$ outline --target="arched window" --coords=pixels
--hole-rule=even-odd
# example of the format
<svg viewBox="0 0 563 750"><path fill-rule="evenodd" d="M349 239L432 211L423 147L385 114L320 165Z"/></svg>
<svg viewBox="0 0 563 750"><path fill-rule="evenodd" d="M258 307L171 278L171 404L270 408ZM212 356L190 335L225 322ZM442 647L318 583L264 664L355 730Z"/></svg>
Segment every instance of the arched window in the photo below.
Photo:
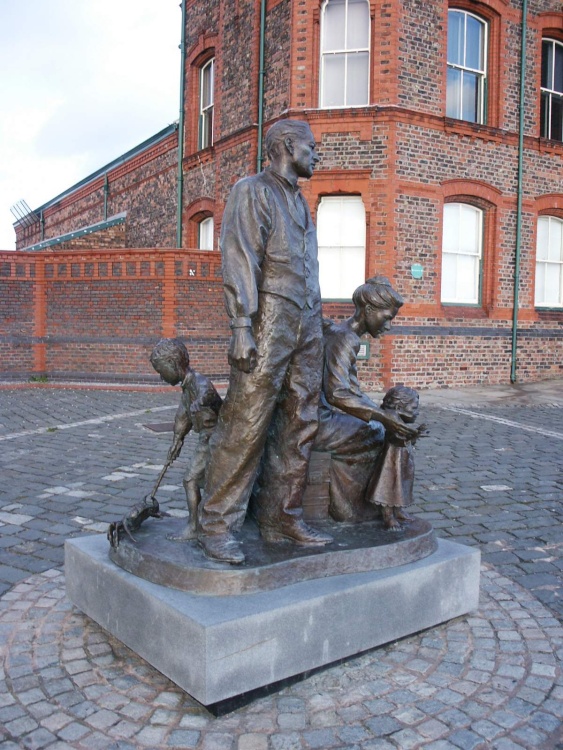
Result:
<svg viewBox="0 0 563 750"><path fill-rule="evenodd" d="M446 116L453 118L482 124L486 122L487 53L488 33L488 25L482 18L463 10L451 9L448 13L447 87L446 102Z"/></svg>
<svg viewBox="0 0 563 750"><path fill-rule="evenodd" d="M483 211L469 204L461 203L448 203L444 206L443 225L441 298L442 303L478 305L480 301L481 278L483 247Z"/></svg>
<svg viewBox="0 0 563 750"><path fill-rule="evenodd" d="M555 216L539 216L537 230L535 297L535 305L539 307L559 308L563 307L563 221Z"/></svg>
<svg viewBox="0 0 563 750"><path fill-rule="evenodd" d="M541 95L541 110L540 131L542 137L556 140L563 141L563 43L552 39L542 39Z"/></svg>
<svg viewBox="0 0 563 750"><path fill-rule="evenodd" d="M317 232L319 248L320 286L323 299L351 299L355 289L365 281L366 219L364 205L361 196L331 196L322 198L318 208L317 219Z"/></svg>
<svg viewBox="0 0 563 750"><path fill-rule="evenodd" d="M205 218L198 223L198 250L213 250L214 234L214 220L212 216Z"/></svg>
<svg viewBox="0 0 563 750"><path fill-rule="evenodd" d="M203 149L213 145L214 83L214 57L205 63L199 70L199 112L198 145L199 149Z"/></svg>
<svg viewBox="0 0 563 750"><path fill-rule="evenodd" d="M363 106L369 104L369 68L370 10L368 0L325 0L321 12L321 40L320 103L321 108Z"/></svg>

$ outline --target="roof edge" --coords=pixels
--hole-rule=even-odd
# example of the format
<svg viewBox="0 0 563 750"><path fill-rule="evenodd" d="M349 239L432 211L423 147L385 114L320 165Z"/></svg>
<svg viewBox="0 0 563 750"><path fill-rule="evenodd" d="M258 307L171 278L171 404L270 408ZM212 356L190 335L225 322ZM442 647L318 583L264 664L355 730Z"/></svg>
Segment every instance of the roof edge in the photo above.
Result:
<svg viewBox="0 0 563 750"><path fill-rule="evenodd" d="M111 170L131 159L172 134L178 130L178 120L163 129L105 165L81 180L50 200L38 207L33 209L32 213L39 213L50 207ZM13 223L13 227L17 227L21 220Z"/></svg>
<svg viewBox="0 0 563 750"><path fill-rule="evenodd" d="M103 221L60 235L20 249L16 252L33 252L76 239L83 236L123 223L126 219L126 212L122 212Z"/></svg>

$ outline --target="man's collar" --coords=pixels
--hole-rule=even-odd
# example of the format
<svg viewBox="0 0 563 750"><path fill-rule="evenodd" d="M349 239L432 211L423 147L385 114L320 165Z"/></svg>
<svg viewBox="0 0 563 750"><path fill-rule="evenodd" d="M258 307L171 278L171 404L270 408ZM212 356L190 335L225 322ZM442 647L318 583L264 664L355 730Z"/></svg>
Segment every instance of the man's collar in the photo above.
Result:
<svg viewBox="0 0 563 750"><path fill-rule="evenodd" d="M284 176L275 170L271 166L266 169L286 188L295 193L300 191L299 185L296 183L294 184Z"/></svg>

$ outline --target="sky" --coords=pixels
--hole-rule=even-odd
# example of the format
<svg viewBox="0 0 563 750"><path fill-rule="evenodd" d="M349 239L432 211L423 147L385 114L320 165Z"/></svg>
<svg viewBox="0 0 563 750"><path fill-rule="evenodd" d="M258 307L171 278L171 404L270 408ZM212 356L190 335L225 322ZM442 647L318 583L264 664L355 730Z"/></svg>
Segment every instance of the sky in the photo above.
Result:
<svg viewBox="0 0 563 750"><path fill-rule="evenodd" d="M178 0L0 0L0 250L13 250L16 242L10 206L23 199L33 210L178 119L179 105L181 14Z"/></svg>

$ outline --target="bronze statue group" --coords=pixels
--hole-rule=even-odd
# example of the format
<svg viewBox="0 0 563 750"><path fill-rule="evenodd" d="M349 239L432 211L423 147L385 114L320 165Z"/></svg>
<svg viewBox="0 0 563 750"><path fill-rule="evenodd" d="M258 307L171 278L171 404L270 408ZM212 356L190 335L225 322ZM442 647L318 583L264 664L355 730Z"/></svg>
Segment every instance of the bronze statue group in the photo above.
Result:
<svg viewBox="0 0 563 750"><path fill-rule="evenodd" d="M188 525L177 541L197 540L205 555L212 560L240 566L246 559L237 535L250 512L265 543L287 541L300 545L327 545L333 539L303 521L302 505L311 450L331 453L329 515L334 521L363 522L381 518L384 527L392 532L411 520L404 508L411 503L414 470L413 445L425 429L414 425L418 412L418 393L400 384L389 390L379 407L360 389L356 363L362 335L382 336L404 302L385 277L370 278L353 293L354 315L340 323L322 320L316 233L309 209L298 186L298 178L311 178L318 159L314 137L307 123L283 119L268 129L265 144L271 165L259 174L240 180L232 189L222 220L221 246L226 307L230 320L231 336L228 357L231 368L228 390L223 404L211 381L191 368L186 347L178 339L162 339L151 353L151 363L165 382L183 387L167 461L175 460L190 429L197 433L197 444L184 479L189 515ZM131 526L127 518L110 526L109 537L113 546ZM158 515L158 506L154 500L134 516L138 523L150 515Z"/></svg>

